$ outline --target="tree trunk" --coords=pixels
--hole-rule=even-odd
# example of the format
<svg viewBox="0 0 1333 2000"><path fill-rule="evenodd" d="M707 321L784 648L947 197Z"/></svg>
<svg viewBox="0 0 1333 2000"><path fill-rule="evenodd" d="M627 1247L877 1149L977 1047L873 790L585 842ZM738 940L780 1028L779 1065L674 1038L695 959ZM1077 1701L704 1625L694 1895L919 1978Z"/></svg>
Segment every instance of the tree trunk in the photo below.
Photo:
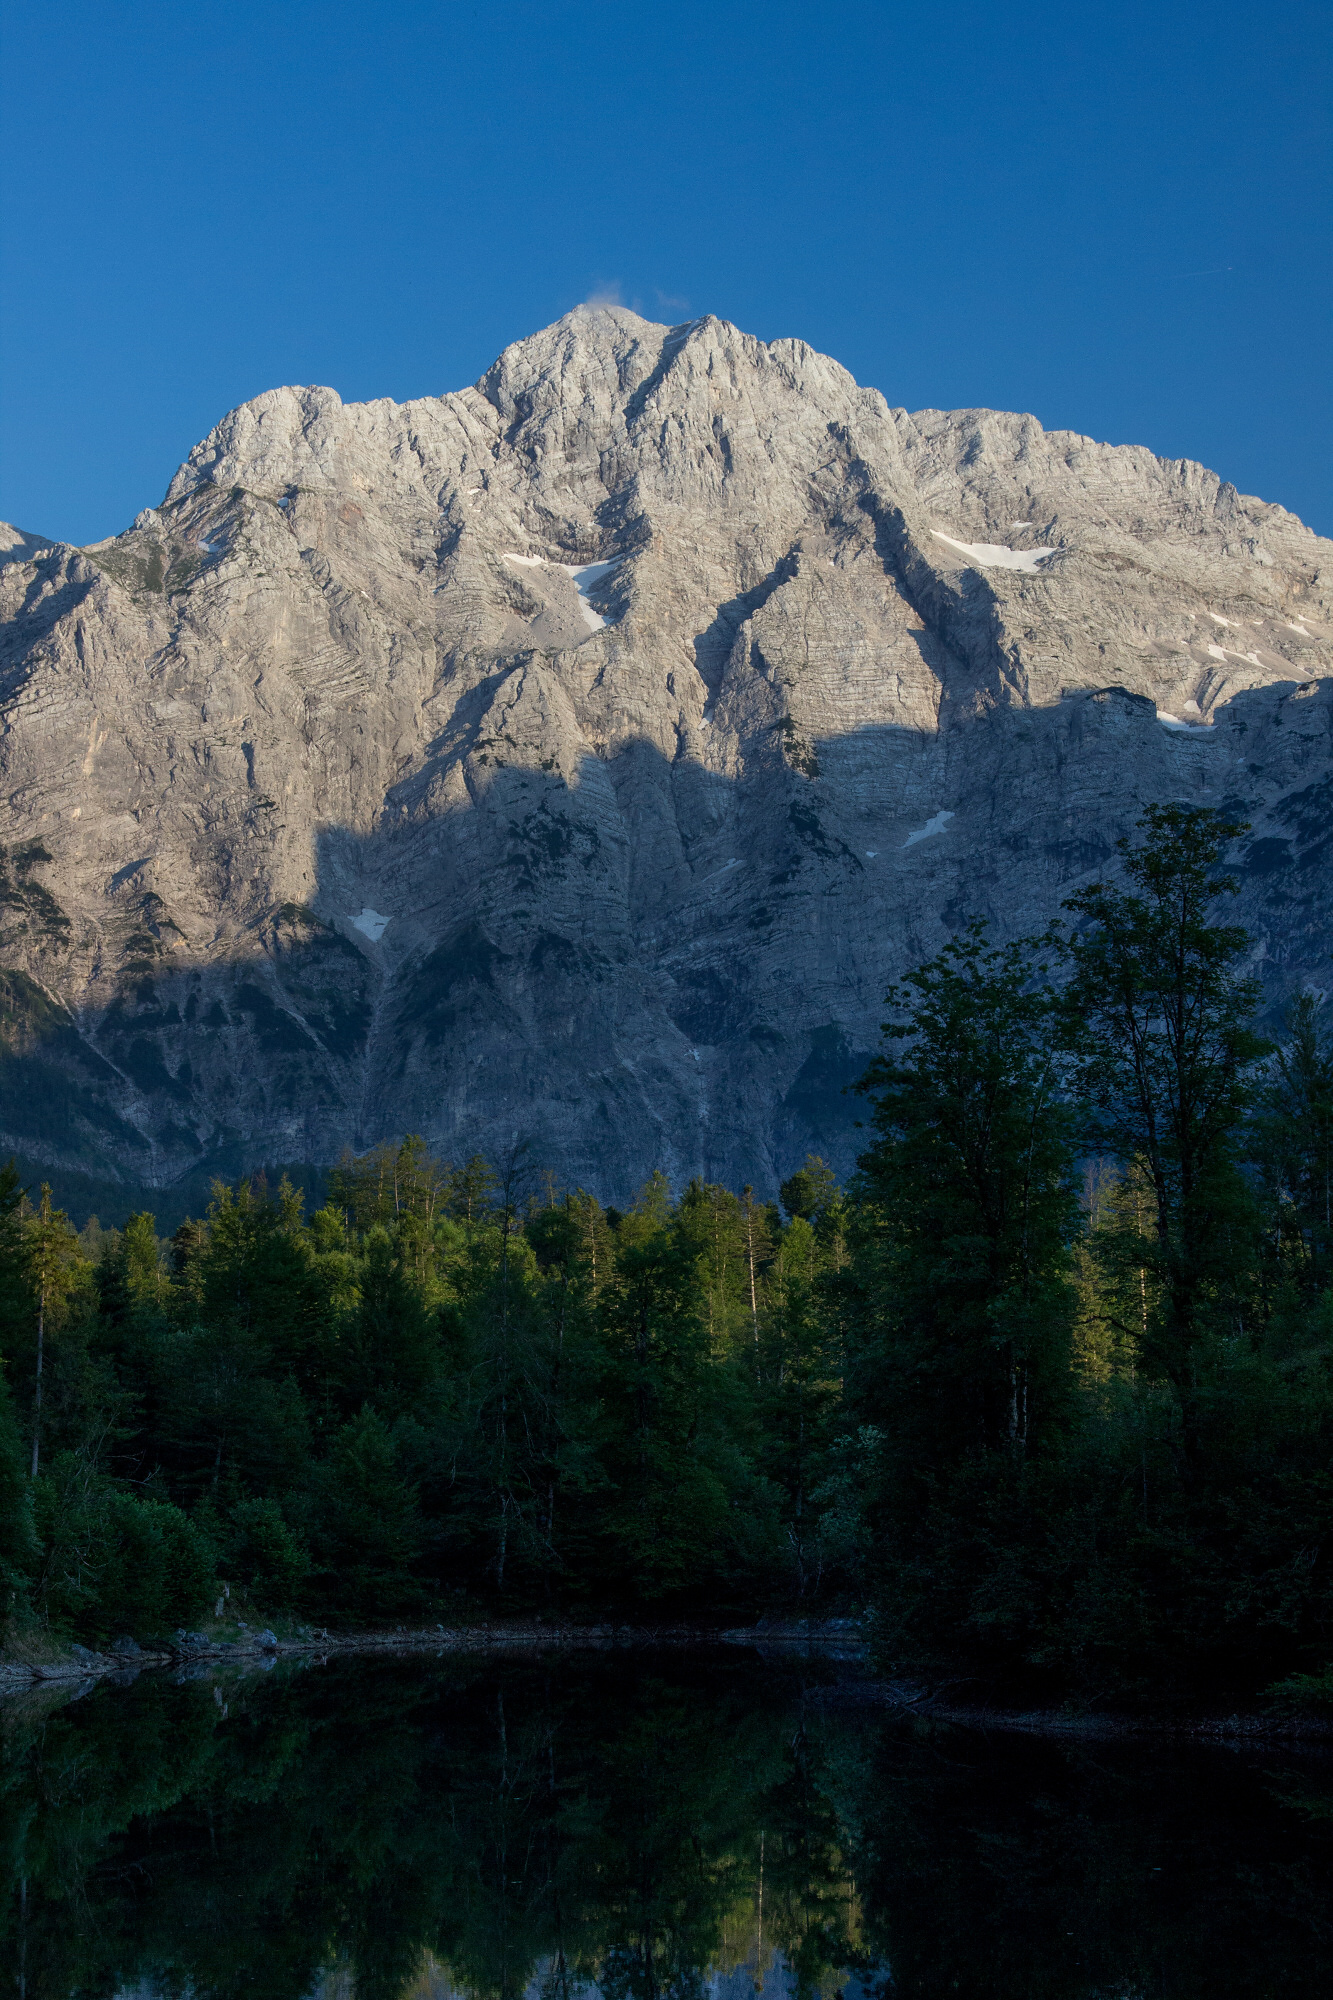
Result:
<svg viewBox="0 0 1333 2000"><path fill-rule="evenodd" d="M40 1428L42 1404L44 1354L44 1321L46 1297L46 1287L43 1281L39 1296L39 1312L38 1316L32 1450L31 1459L31 1479L36 1480L39 1468Z"/></svg>
<svg viewBox="0 0 1333 2000"><path fill-rule="evenodd" d="M756 1381L760 1380L760 1357L754 1246L754 1212L751 1186L747 1185L744 1190L748 1266Z"/></svg>

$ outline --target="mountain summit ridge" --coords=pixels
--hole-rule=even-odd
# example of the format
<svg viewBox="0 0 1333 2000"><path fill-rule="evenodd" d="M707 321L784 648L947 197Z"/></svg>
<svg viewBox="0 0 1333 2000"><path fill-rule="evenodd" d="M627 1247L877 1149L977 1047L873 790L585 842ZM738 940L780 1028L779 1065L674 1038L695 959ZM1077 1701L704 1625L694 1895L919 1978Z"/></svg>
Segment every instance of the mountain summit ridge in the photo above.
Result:
<svg viewBox="0 0 1333 2000"><path fill-rule="evenodd" d="M507 349L473 387L437 397L347 405L328 388L275 388L224 416L127 532L85 549L0 535L0 749L8 817L0 914L0 1146L58 1171L153 1187L277 1159L318 1161L414 1129L446 1151L530 1146L569 1179L621 1199L652 1167L771 1188L812 1147L847 1165L858 1141L843 1088L874 1048L885 986L974 915L1005 935L1040 925L1101 866L1143 803L1173 796L1226 804L1255 823L1235 862L1274 1007L1327 958L1333 544L1202 467L991 411L900 411L800 340L763 343L712 317L665 328L621 309L581 309Z"/></svg>

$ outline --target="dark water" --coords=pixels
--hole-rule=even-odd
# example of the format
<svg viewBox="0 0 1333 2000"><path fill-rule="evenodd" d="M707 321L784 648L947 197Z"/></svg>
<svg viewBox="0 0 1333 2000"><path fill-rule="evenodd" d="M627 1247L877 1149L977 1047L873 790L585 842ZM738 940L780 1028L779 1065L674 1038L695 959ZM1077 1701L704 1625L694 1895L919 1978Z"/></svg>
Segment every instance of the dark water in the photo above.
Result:
<svg viewBox="0 0 1333 2000"><path fill-rule="evenodd" d="M1333 1767L1302 1755L1061 1744L896 1723L820 1684L834 1672L752 1660L618 1655L531 1662L347 1663L225 1682L149 1679L61 1704L50 1691L3 1707L4 1973L9 1991L28 1996L118 1995L377 1996L465 1994L620 2000L939 1996L939 2000L1220 2000L1333 1994Z"/></svg>

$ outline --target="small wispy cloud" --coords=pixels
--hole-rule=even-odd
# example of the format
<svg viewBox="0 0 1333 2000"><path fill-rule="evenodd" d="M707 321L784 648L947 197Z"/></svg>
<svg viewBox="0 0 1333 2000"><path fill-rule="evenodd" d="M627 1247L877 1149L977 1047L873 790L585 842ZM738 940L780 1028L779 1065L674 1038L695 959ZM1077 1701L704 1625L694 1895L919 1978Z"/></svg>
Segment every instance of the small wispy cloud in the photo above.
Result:
<svg viewBox="0 0 1333 2000"><path fill-rule="evenodd" d="M655 296L659 307L674 310L687 310L689 306L689 300L685 297L671 294L655 288Z"/></svg>
<svg viewBox="0 0 1333 2000"><path fill-rule="evenodd" d="M620 307L624 304L620 280L598 282L582 303L590 309L609 307Z"/></svg>

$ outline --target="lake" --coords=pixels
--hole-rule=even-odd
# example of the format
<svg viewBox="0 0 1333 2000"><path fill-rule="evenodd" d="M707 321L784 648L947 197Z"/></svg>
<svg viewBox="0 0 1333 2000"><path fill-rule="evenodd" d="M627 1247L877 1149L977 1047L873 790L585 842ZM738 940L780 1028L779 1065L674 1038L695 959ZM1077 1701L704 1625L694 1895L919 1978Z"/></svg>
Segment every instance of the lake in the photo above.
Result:
<svg viewBox="0 0 1333 2000"><path fill-rule="evenodd" d="M50 1685L2 1705L6 1988L22 1997L236 1995L275 2000L461 1995L661 2000L928 2000L1260 2000L1333 1993L1333 1765L1305 1753L1038 1739L895 1719L838 1678L847 1668L732 1654L621 1652L536 1657L346 1660L229 1678L149 1676L70 1699Z"/></svg>

